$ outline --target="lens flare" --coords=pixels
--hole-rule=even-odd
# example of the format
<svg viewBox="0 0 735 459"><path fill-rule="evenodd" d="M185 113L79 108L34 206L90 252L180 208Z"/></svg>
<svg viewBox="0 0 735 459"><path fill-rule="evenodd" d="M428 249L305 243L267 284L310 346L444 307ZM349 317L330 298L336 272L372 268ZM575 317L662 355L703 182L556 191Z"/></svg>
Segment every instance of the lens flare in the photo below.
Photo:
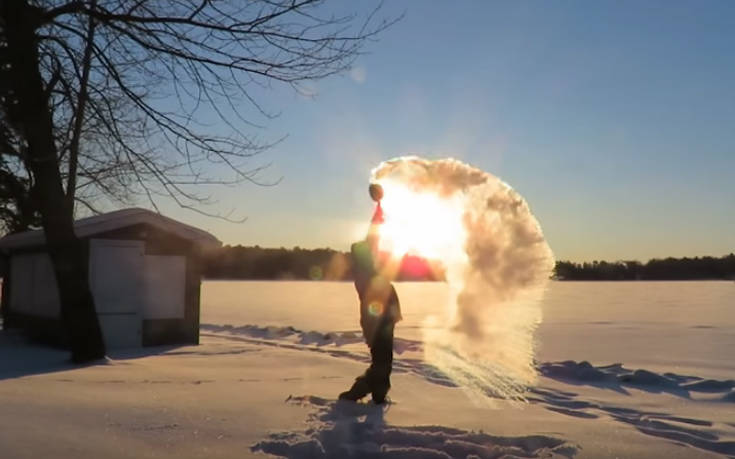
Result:
<svg viewBox="0 0 735 459"><path fill-rule="evenodd" d="M381 248L399 256L408 253L441 260L445 267L452 298L448 307L447 318L427 317L424 329L425 359L474 395L521 399L526 386L535 382L533 333L541 319L540 300L555 261L537 222L523 198L508 185L492 175L453 159L428 160L417 157L401 157L380 164L372 173L371 182L379 183L385 191L382 203L385 219L380 229ZM412 306L403 304L404 311Z"/></svg>
<svg viewBox="0 0 735 459"><path fill-rule="evenodd" d="M383 304L377 301L372 301L368 306L368 313L373 316L376 317L381 315L383 311Z"/></svg>

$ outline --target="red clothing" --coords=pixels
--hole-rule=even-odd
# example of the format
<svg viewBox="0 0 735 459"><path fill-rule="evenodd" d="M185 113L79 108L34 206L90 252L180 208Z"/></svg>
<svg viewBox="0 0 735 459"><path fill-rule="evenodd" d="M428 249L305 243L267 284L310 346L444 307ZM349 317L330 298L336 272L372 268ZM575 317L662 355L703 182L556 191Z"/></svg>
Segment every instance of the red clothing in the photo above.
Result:
<svg viewBox="0 0 735 459"><path fill-rule="evenodd" d="M384 216L382 208L380 202L378 202L372 218L371 221L372 224L380 224L384 223Z"/></svg>

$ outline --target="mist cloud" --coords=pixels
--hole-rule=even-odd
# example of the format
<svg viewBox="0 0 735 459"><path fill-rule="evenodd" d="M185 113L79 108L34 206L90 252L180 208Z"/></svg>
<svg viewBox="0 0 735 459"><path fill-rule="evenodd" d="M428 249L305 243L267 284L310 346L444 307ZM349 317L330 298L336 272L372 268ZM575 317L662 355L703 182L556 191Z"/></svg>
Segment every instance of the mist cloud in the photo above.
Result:
<svg viewBox="0 0 735 459"><path fill-rule="evenodd" d="M507 184L493 175L453 159L429 160L417 157L401 157L381 163L373 172L372 180L386 185L398 183L417 193L427 193L454 200L462 207L461 216L464 233L445 254L448 282L453 295L449 310L451 323L436 323L428 318L425 330L426 359L464 387L489 395L520 398L524 387L535 380L533 332L541 320L540 299L554 264L553 256L539 225L525 200ZM385 200L391 199L387 192Z"/></svg>

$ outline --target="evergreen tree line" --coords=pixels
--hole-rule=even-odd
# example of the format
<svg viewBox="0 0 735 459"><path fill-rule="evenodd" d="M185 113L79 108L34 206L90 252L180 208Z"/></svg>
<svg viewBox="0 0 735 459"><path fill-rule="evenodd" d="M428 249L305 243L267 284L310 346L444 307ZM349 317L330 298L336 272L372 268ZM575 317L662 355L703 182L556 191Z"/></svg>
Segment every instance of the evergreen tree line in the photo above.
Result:
<svg viewBox="0 0 735 459"><path fill-rule="evenodd" d="M555 278L562 280L694 280L717 279L735 280L735 254L730 254L719 258L710 256L689 258L678 258L652 259L645 263L637 261L618 261L614 262L598 261L579 263L567 261L557 261L555 268Z"/></svg>
<svg viewBox="0 0 735 459"><path fill-rule="evenodd" d="M315 249L293 248L269 248L236 245L223 247L204 256L204 277L210 279L270 280L322 280L339 281L352 279L351 259L348 253L326 248ZM721 257L706 257L652 259L645 263L638 261L598 261L578 263L567 261L556 261L553 278L560 280L674 280L735 279L735 253ZM397 280L439 281L444 279L443 269L438 262L426 260L415 256L408 255L403 258L397 273Z"/></svg>
<svg viewBox="0 0 735 459"><path fill-rule="evenodd" d="M277 280L329 280L333 281L352 280L352 272L351 259L348 253L326 248L316 249L304 249L296 246L292 249L282 248L265 248L257 246L250 247L238 246L225 246L209 253L204 258L204 277L210 279ZM441 280L443 276L442 269L435 263L431 263L419 257L405 256L399 266L396 280L415 280L422 281Z"/></svg>

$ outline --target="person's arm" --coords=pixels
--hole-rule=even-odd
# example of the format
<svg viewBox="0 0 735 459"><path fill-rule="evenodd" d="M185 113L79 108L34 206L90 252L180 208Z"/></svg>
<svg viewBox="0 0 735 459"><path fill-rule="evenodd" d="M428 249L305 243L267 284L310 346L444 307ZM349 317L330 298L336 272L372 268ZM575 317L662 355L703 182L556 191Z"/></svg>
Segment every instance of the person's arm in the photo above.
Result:
<svg viewBox="0 0 735 459"><path fill-rule="evenodd" d="M400 302L396 291L393 285L391 283L391 292L389 304L389 312L391 316L391 320L396 323L402 320L402 315L401 311Z"/></svg>

